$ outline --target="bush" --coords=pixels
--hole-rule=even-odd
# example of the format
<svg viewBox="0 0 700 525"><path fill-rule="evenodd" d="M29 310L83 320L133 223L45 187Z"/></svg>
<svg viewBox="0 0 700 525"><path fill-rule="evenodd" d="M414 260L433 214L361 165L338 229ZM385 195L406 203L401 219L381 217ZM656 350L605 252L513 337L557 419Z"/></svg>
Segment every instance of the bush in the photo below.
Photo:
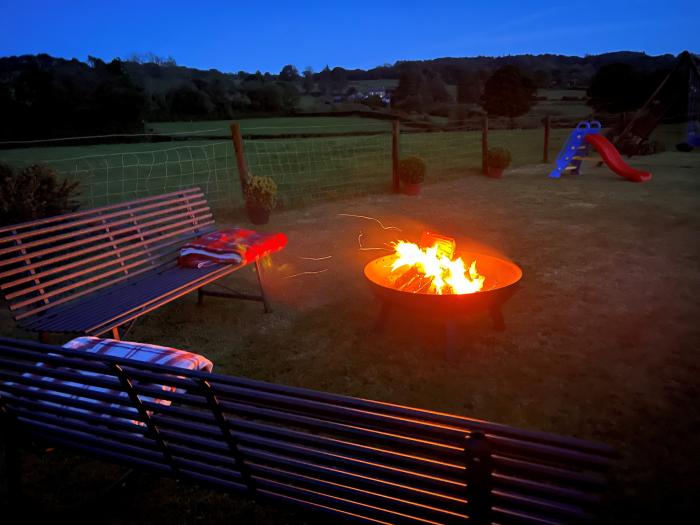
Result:
<svg viewBox="0 0 700 525"><path fill-rule="evenodd" d="M516 66L508 65L497 69L486 82L480 104L489 115L504 116L513 119L528 112L534 103L533 98L536 92L536 87L532 80Z"/></svg>
<svg viewBox="0 0 700 525"><path fill-rule="evenodd" d="M277 186L273 179L269 177L255 176L250 176L245 188L245 192L246 203L250 205L258 205L270 211L275 207L277 191Z"/></svg>
<svg viewBox="0 0 700 525"><path fill-rule="evenodd" d="M426 164L420 157L414 156L410 156L400 161L398 167L400 179L406 183L418 184L424 181L426 169Z"/></svg>
<svg viewBox="0 0 700 525"><path fill-rule="evenodd" d="M0 225L14 224L75 211L79 205L76 201L78 182L59 181L55 170L45 165L35 164L15 172L7 165L0 165Z"/></svg>
<svg viewBox="0 0 700 525"><path fill-rule="evenodd" d="M487 161L489 166L494 168L503 169L507 168L511 162L511 154L509 150L505 148L501 147L496 147L488 149L488 157Z"/></svg>

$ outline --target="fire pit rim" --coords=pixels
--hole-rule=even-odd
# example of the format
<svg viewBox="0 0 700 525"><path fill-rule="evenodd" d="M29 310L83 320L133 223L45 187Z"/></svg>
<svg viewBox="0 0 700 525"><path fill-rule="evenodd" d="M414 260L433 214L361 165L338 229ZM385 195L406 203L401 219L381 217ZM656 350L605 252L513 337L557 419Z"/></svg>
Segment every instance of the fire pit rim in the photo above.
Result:
<svg viewBox="0 0 700 525"><path fill-rule="evenodd" d="M515 278L505 283L499 283L497 286L471 293L461 294L438 294L420 291L416 292L403 291L393 287L389 284L376 279L371 276L369 272L371 268L379 265L381 261L395 257L395 255L391 254L375 258L366 263L363 270L365 278L373 284L390 291L402 294L408 294L420 296L443 297L461 297L482 295L513 286L521 280L523 275L521 267L512 260L499 256L476 252L464 251L457 251L456 256L462 257L465 262L473 260L477 260L477 265L480 258L487 258L496 261L503 266L507 266L514 271ZM484 275L489 278L488 274Z"/></svg>

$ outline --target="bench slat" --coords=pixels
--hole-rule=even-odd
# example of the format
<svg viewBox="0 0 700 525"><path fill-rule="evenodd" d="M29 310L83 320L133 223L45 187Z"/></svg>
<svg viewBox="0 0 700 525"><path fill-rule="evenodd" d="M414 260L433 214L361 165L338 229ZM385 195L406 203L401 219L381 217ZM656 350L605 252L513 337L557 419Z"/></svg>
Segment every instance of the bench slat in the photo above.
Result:
<svg viewBox="0 0 700 525"><path fill-rule="evenodd" d="M153 266L158 259L166 258L171 259L177 257L177 250L183 242L182 238L171 239L172 235L165 238L161 237L148 245L147 241L127 246L118 252L119 257L114 260L114 250L100 253L95 256L59 266L37 274L4 284L3 289L13 288L30 280L37 281L35 286L24 287L16 292L7 293L5 298L9 301L42 289L49 289L53 286L68 281L74 281L81 277L97 274L100 279L109 276L111 272L96 272L119 264L121 272L127 270L131 267L146 264ZM36 280L64 271L64 275L40 282ZM125 268L125 263L136 258L140 258L129 266ZM105 258L112 259L98 264L93 263ZM71 273L67 271L75 268L81 268ZM187 230L180 230L180 235ZM87 283L84 279L80 284Z"/></svg>
<svg viewBox="0 0 700 525"><path fill-rule="evenodd" d="M19 226L22 229L33 231L41 231L39 228L46 225L69 220L77 219L97 213L104 213L124 207L125 205L138 206L144 203L160 201L166 201L170 199L182 197L194 198L203 196L202 190L196 186L178 191L135 199L125 202L113 204L101 207L78 211L66 214L59 215L22 223L19 225L0 227L0 235L6 234Z"/></svg>
<svg viewBox="0 0 700 525"><path fill-rule="evenodd" d="M467 523L472 510L470 501L476 486L467 467L467 437L472 431L469 418L431 412L335 395L331 397L292 387L275 388L268 383L151 364L34 343L0 338L0 402L28 432L55 441L72 441L76 451L97 450L115 455L115 461L129 461L148 470L155 465L170 476L199 481L218 488L230 487L364 520L392 523ZM603 475L611 460L610 448L578 443L538 433L476 420L479 425L491 426L484 439L491 448L490 506L494 523L558 524L592 522L606 481ZM21 374L25 371L77 382L82 377L71 369L97 371L119 366L122 386L129 383L132 399L116 396L121 407L100 406L100 412L112 417L101 418L95 412L95 404L62 397L59 392L82 396L85 390L62 386L55 390L27 391L27 387L53 388L53 383ZM90 383L113 387L115 382L110 374ZM129 422L146 419L152 431L145 435L144 427ZM115 397L90 392L89 397L107 402ZM188 393L163 391L159 384L178 388ZM168 399L178 404L166 406L148 399ZM59 371L34 366L40 360ZM219 417L212 410L213 404L220 408ZM233 453L230 439L237 445Z"/></svg>
<svg viewBox="0 0 700 525"><path fill-rule="evenodd" d="M405 493L403 498L388 495L385 491L379 492L367 490L340 482L276 468L258 468L258 472L253 475L256 482L262 480L266 482L289 483L298 488L319 491L329 496L348 498L357 503L371 506L397 518L401 521L405 520L428 523L442 523L449 521L454 524L467 522L468 516L464 514L449 510L443 506L437 507L418 502L413 494L407 500Z"/></svg>
<svg viewBox="0 0 700 525"><path fill-rule="evenodd" d="M89 267L79 273L76 277L84 277L71 285L61 288L55 289L50 292L44 292L38 297L32 299L11 303L11 309L15 310L37 302L37 300L46 299L72 290L89 284L95 281L108 277L115 272L112 271L93 274L93 267ZM149 262L168 255L164 253L151 256L146 259ZM84 244L84 241L76 241L71 245L76 246ZM120 251L115 249L110 253L121 255ZM67 245L58 248L58 250L72 247ZM197 228L197 235L201 231Z"/></svg>
<svg viewBox="0 0 700 525"><path fill-rule="evenodd" d="M50 311L44 318L34 318L25 325L28 329L61 332L82 332L96 335L108 331L111 327L120 325L237 270L243 266L225 265L226 266L184 270L174 267L156 273L157 277L150 285L146 281L142 287L139 281L123 282L124 286L111 288L101 296L89 295L79 302L69 304L59 311ZM151 274L145 271L142 278L146 278ZM169 273L166 280L165 273Z"/></svg>
<svg viewBox="0 0 700 525"><path fill-rule="evenodd" d="M142 229L141 222L145 219L155 219L147 224L156 224L155 217L161 222L176 216L174 212L182 212L186 210L185 214L180 213L180 216L196 217L197 214L207 214L210 210L204 199L194 202L185 201L185 203L173 206L174 202L165 204L170 204L167 208L159 207L152 211L138 215L133 215L133 209L125 209L123 213L111 215L117 220L107 222L107 216L96 215L93 219L74 223L61 224L61 229L68 229L67 233L58 234L0 249L0 256L24 250L29 250L46 245L59 244L66 245L68 240L99 232L107 232L100 235L99 239L109 239L109 234L113 235ZM23 237L19 234L15 234L11 238L16 241ZM85 226L91 222L99 223L95 225L76 229L78 226Z"/></svg>
<svg viewBox="0 0 700 525"><path fill-rule="evenodd" d="M124 242L141 240L138 243L130 244L128 250L135 248L148 248L148 243L155 244L155 249L158 249L158 242L177 236L188 239L195 235L207 233L212 230L213 220L208 220L199 224L200 232L191 232L189 219L156 228L150 231L149 234L158 234L158 238L151 238L147 240L142 240L143 236L140 232L121 238ZM37 269L80 257L82 261L85 255L98 252L95 257L105 255L112 255L114 251L99 251L104 249L102 245L95 244L79 250L73 250L53 257L49 259L41 259L28 265L15 267L0 273L0 279L11 277L20 273ZM16 283L26 282L26 277L10 281L3 282L2 289L14 287ZM51 268L45 272L53 271L54 273L61 270L65 265Z"/></svg>

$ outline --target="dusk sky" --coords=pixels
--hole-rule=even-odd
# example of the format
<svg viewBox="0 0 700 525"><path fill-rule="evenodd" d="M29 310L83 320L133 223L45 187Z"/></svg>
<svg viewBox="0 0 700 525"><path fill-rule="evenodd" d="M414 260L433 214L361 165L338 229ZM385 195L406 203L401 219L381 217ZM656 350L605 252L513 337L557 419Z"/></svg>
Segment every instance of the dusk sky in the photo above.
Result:
<svg viewBox="0 0 700 525"><path fill-rule="evenodd" d="M324 65L366 68L402 60L460 56L557 53L571 56L622 50L644 51L648 54L678 53L685 49L700 53L700 2L692 0L618 2L593 0L564 2L505 0L497 2L356 1L330 2L181 1L156 2L124 0L115 2L83 1L1 0L0 56L47 53L55 56L85 60L88 54L108 60L145 52L174 57L179 64L205 69L214 68L231 73L240 70L278 72L286 63L320 70Z"/></svg>

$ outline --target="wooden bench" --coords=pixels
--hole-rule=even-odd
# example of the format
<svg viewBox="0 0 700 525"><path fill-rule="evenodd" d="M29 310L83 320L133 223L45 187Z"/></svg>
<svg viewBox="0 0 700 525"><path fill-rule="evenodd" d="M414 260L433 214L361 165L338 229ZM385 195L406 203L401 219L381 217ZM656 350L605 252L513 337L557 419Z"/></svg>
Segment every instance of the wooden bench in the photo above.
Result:
<svg viewBox="0 0 700 525"><path fill-rule="evenodd" d="M54 332L96 335L107 333L118 339L120 327L132 323L136 318L188 293L198 289L201 298L209 292L201 288L231 273L245 265L219 265L198 269L178 267L176 263L179 249L186 241L216 230L211 212L204 195L198 187L185 190L0 228L0 285L15 319L22 328L42 334ZM267 312L269 308L262 285L260 265L256 259L255 264L261 295L212 291L211 295L262 301Z"/></svg>
<svg viewBox="0 0 700 525"><path fill-rule="evenodd" d="M159 475L227 491L245 493L256 499L275 500L365 523L455 524L496 523L556 524L594 521L614 453L607 445L437 412L222 375L150 365L146 363L77 351L30 341L0 338L0 402L10 451L16 443L34 439ZM55 389L70 394L93 397L105 405L98 414L93 403L57 395L53 385L37 379L37 374L109 388L117 393L106 394L59 385ZM151 397L172 400L169 406L151 401ZM169 385L179 392L164 391L160 385Z"/></svg>

